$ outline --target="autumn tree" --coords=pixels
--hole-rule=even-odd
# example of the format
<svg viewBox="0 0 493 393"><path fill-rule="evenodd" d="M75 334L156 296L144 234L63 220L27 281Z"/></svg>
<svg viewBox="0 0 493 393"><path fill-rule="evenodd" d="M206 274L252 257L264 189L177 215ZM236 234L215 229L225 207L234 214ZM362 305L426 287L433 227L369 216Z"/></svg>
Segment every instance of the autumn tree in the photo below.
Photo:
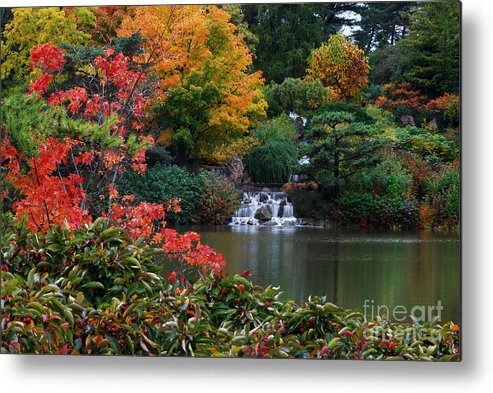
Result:
<svg viewBox="0 0 493 393"><path fill-rule="evenodd" d="M131 8L127 6L102 6L100 7L92 7L91 10L95 16L95 24L93 28L88 31L92 37L93 44L105 45L112 44L113 39L117 36L117 31L121 24L124 18L131 14Z"/></svg>
<svg viewBox="0 0 493 393"><path fill-rule="evenodd" d="M174 144L182 158L200 158L201 152L212 149L219 144L236 139L257 124L258 119L264 116L266 104L260 89L263 83L260 73L249 73L248 69L252 61L252 56L240 35L236 35L236 27L229 22L230 14L213 6L163 6L159 7L136 7L134 16L125 18L118 32L121 37L137 32L147 39L145 45L146 49L145 60L153 63L160 82L162 92L160 104L156 106L157 122L163 131L161 135L161 139Z"/></svg>
<svg viewBox="0 0 493 393"><path fill-rule="evenodd" d="M29 223L38 230L45 230L52 224L57 223L56 217L69 220L75 216L74 227L80 226L83 217L105 213L110 217L113 206L113 189L119 175L127 169L143 172L145 168L145 150L153 143L152 139L142 133L149 97L146 87L146 75L141 71L129 68L129 61L121 52L116 54L113 48L105 49L88 64L81 64L83 79L79 85L64 89L57 83L58 79L64 80L65 57L62 51L51 44L42 44L32 50L31 61L39 77L31 83L28 95L13 94L6 100L3 115L5 122L6 148L10 155L6 165L12 166L5 178L20 191L22 197L16 208L16 214L31 217ZM16 170L22 161L27 163L27 172ZM79 213L69 214L69 207ZM53 201L53 205L45 206L49 201ZM64 211L60 209L68 204Z"/></svg>
<svg viewBox="0 0 493 393"><path fill-rule="evenodd" d="M28 81L35 78L30 67L30 58L31 50L39 44L50 42L57 46L63 43L78 44L85 44L91 37L87 31L95 25L95 16L88 8L80 7L63 8L59 7L49 7L47 8L19 8L13 9L13 20L5 26L2 43L2 65L1 76L2 80L8 80L9 85L23 85Z"/></svg>
<svg viewBox="0 0 493 393"><path fill-rule="evenodd" d="M363 51L348 39L341 34L337 34L330 37L327 43L312 52L308 60L308 67L306 71L306 79L311 80L320 79L324 85L329 89L329 96L331 101L347 100L361 91L366 85L368 81L369 62Z"/></svg>

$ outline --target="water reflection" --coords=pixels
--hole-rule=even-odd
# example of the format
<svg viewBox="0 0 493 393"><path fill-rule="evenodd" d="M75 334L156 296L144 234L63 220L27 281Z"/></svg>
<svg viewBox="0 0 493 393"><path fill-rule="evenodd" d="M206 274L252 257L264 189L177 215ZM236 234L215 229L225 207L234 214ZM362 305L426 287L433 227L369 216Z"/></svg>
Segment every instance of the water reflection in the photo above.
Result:
<svg viewBox="0 0 493 393"><path fill-rule="evenodd" d="M460 320L460 264L458 236L444 234L331 230L318 228L295 228L244 226L224 226L226 227L196 228L201 234L203 241L222 253L227 261L226 272L231 274L240 273L247 269L251 271L253 281L261 285L273 284L280 287L285 293L285 298L291 298L300 304L310 295L327 295L327 300L348 308L361 309L365 299L374 300L375 304L386 305L391 308L397 305L403 305L410 310L415 305L434 305L440 299L444 307L442 314L444 320Z"/></svg>

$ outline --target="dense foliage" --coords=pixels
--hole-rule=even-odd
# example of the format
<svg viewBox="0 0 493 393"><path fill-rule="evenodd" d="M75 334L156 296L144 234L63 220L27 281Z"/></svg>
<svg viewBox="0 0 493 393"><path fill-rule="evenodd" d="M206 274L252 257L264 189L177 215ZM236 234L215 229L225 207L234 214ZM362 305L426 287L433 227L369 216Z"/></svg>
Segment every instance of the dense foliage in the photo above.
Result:
<svg viewBox="0 0 493 393"><path fill-rule="evenodd" d="M123 177L117 187L122 194L134 194L137 202L165 203L175 199L180 201L180 212L175 213L171 212L166 216L171 223L187 224L208 223L220 224L227 223L239 204L239 194L230 181L212 172L201 171L197 174L192 174L180 167L176 166L166 167L159 165L149 168L143 175L135 172L127 172Z"/></svg>
<svg viewBox="0 0 493 393"><path fill-rule="evenodd" d="M251 176L253 181L263 183L280 183L287 182L297 165L296 155L297 153L295 146L286 139L277 138L270 140L264 145L252 149L245 157L245 164L248 171Z"/></svg>
<svg viewBox="0 0 493 393"><path fill-rule="evenodd" d="M307 80L314 80L319 79L329 90L329 99L332 101L346 100L354 96L362 90L366 85L368 81L369 62L363 51L356 45L341 34L329 36L328 41L319 48L313 51L308 59L307 76Z"/></svg>

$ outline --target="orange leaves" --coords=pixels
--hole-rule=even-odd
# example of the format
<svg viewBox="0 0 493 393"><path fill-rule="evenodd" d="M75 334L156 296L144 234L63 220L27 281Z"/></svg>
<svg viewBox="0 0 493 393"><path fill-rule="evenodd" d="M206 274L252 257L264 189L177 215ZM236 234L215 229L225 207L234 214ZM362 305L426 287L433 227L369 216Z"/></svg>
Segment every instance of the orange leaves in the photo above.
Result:
<svg viewBox="0 0 493 393"><path fill-rule="evenodd" d="M420 94L419 90L413 90L411 84L407 82L402 82L400 83L393 83L384 85L384 96L379 96L375 101L376 106L387 110L393 112L395 108L402 105L410 107L413 111L418 112L426 99L426 97Z"/></svg>
<svg viewBox="0 0 493 393"><path fill-rule="evenodd" d="M358 93L365 87L368 81L369 62L363 51L348 39L340 34L330 36L328 42L312 52L308 60L308 67L306 71L306 80L320 79L324 86L329 87L329 97L331 101L336 101L345 100Z"/></svg>
<svg viewBox="0 0 493 393"><path fill-rule="evenodd" d="M221 271L224 267L226 263L222 255L216 252L209 246L201 244L200 239L200 235L194 232L187 232L182 235L171 229L164 229L162 232L162 238L165 239L162 247L167 253L170 258L180 263L199 268L202 271Z"/></svg>
<svg viewBox="0 0 493 393"><path fill-rule="evenodd" d="M261 89L263 82L260 72L249 74L248 69L252 62L252 55L240 35L236 34L236 27L229 22L230 16L227 12L214 6L158 6L154 7L137 7L133 9L133 17L128 16L123 21L118 31L118 36L126 36L138 32L147 39L145 46L147 54L142 55L141 61L152 62L159 79L163 107L161 117L166 119L162 128L176 130L181 128L188 130L192 136L194 146L189 146L192 155L197 155L215 143L241 136L250 127L255 125L257 120L265 115L266 104Z"/></svg>

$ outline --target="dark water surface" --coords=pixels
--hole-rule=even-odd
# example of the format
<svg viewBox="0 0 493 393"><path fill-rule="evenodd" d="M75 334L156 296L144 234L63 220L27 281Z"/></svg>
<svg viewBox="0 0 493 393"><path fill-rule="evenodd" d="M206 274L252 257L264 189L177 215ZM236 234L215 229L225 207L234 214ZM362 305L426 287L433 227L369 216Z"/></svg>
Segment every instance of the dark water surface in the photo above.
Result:
<svg viewBox="0 0 493 393"><path fill-rule="evenodd" d="M343 307L364 311L363 306L366 298L366 314L371 316L371 305L376 316L378 305L388 307L391 313L396 306L405 306L408 317L414 306L425 306L428 313L428 306L437 306L439 300L443 308L441 321L459 321L460 313L460 244L458 235L417 232L382 232L299 227L220 226L193 228L201 234L203 241L222 253L228 263L224 271L230 274L241 273L249 268L253 283L265 286L269 284L280 286L286 298L294 299L300 305L311 295L326 295L327 299ZM422 309L416 307L412 315L419 317ZM386 314L386 307L381 307L379 314ZM430 312L436 315L436 308ZM397 316L402 319L402 313Z"/></svg>

